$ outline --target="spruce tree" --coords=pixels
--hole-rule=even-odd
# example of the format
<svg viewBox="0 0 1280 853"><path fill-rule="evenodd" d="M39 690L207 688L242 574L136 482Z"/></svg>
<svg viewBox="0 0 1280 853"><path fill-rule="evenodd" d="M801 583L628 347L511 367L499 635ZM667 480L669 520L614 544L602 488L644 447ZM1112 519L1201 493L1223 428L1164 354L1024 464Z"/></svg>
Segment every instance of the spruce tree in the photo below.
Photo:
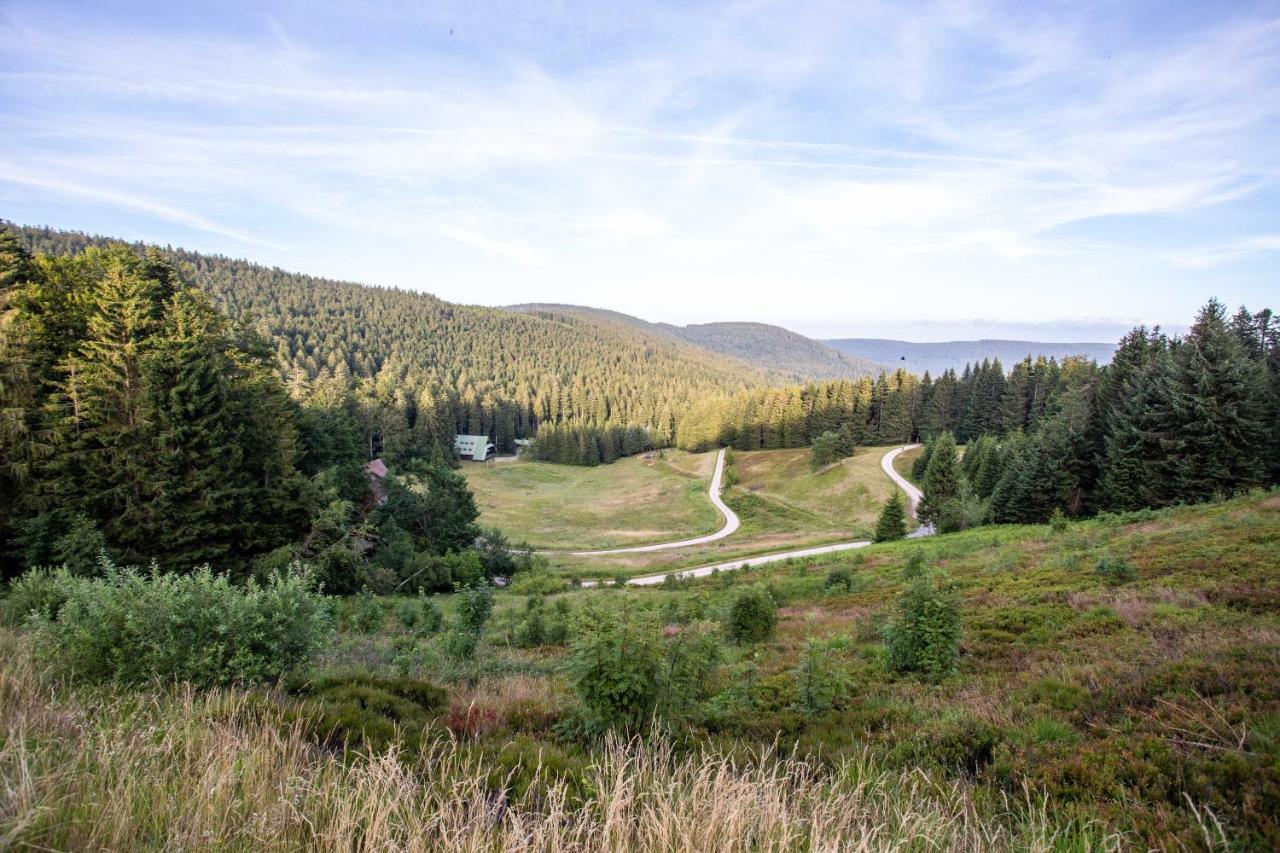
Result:
<svg viewBox="0 0 1280 853"><path fill-rule="evenodd" d="M875 542L893 541L905 538L906 532L905 505L900 491L895 489L885 503L876 525L874 537Z"/></svg>
<svg viewBox="0 0 1280 853"><path fill-rule="evenodd" d="M948 503L960 499L963 492L963 477L958 460L955 440L949 432L945 432L935 440L925 472L922 485L923 497L918 508L918 516L927 523L936 524L942 517Z"/></svg>
<svg viewBox="0 0 1280 853"><path fill-rule="evenodd" d="M1226 324L1224 306L1212 299L1199 313L1187 336L1176 345L1174 356L1176 381L1173 406L1182 443L1176 494L1185 501L1205 500L1217 495L1230 495L1263 482L1265 467L1263 452L1270 444L1265 417L1266 376L1258 363L1252 360L1239 339Z"/></svg>

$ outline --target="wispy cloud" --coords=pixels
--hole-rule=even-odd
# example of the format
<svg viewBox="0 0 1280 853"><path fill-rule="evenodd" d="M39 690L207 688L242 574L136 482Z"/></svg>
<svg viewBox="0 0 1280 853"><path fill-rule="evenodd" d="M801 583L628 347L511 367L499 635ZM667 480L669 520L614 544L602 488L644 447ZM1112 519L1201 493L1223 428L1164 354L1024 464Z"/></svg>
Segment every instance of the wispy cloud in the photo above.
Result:
<svg viewBox="0 0 1280 853"><path fill-rule="evenodd" d="M920 317L973 317L977 299L1022 320L1105 312L1155 322L1181 319L1209 293L1256 302L1278 271L1272 224L1280 213L1280 172L1273 160L1280 126L1280 19L1228 11L1064 7L1051 13L1021 4L947 2L903 11L901 4L657 4L609 13L596 4L353 8L247 4L211 14L151 15L144 2L130 14L95 17L79 7L14 0L0 26L0 152L12 219L73 211L69 225L111 231L113 210L142 215L167 239L351 278L426 287L446 298L591 302L681 322L714 319L739 300L755 307L755 317L814 330L841 315L862 322L901 317L904 297Z"/></svg>

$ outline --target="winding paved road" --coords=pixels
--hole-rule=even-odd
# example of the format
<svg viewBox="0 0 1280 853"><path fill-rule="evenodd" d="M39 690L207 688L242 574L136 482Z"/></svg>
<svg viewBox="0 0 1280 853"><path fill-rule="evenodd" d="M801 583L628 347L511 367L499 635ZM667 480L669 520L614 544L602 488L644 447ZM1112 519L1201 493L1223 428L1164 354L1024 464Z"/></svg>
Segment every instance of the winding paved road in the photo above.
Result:
<svg viewBox="0 0 1280 853"><path fill-rule="evenodd" d="M708 494L712 503L724 517L725 522L722 528L713 533L698 537L678 541L602 550L575 551L570 553L574 556L586 556L630 553L653 552L710 543L728 537L740 527L740 519L732 509L721 499L722 484L727 450L721 449L718 454Z"/></svg>
<svg viewBox="0 0 1280 853"><path fill-rule="evenodd" d="M923 498L923 494L920 489L900 475L893 466L893 461L902 453L920 447L920 444L908 444L890 451L883 456L881 462L882 470L901 488L908 498L909 507L912 517L916 517L918 505ZM921 525L910 533L907 538L919 538L925 536L932 535L934 531L932 525Z"/></svg>
<svg viewBox="0 0 1280 853"><path fill-rule="evenodd" d="M669 574L681 579L703 577L718 571L732 571L750 565L758 565L861 548L873 544L868 540L857 540L795 550L758 555L694 568L636 577L626 581L631 585L643 586L663 583ZM908 496L908 502L913 516L922 497L921 491L894 470L892 462L899 455L920 445L910 444L890 450L882 457L881 468ZM725 452L721 449L711 489L712 500L731 521L725 527L737 530L738 518L720 499L719 492ZM722 538L732 532L723 530L715 534L678 543L665 543L658 545L624 549L620 551L647 551L682 546ZM931 526L922 525L907 538L917 538L934 533ZM583 586L596 586L596 582L587 581ZM619 551L607 551L586 553L618 553Z"/></svg>

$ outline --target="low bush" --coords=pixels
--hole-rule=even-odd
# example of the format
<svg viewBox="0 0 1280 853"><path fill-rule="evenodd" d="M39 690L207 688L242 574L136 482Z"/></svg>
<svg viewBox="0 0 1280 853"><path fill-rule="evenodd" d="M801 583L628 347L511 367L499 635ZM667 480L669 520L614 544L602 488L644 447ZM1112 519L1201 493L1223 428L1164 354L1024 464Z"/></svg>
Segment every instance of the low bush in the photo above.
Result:
<svg viewBox="0 0 1280 853"><path fill-rule="evenodd" d="M201 686L270 681L292 673L308 662L334 630L325 599L316 591L310 571L296 564L285 574L273 575L264 586L251 581L242 587L204 567L185 575L141 572L134 568L119 569L104 561L102 577L89 579L60 572L53 576L53 595L64 601L55 611L35 614L29 619L38 645L48 659L81 680L137 683L159 678L188 681Z"/></svg>
<svg viewBox="0 0 1280 853"><path fill-rule="evenodd" d="M885 637L891 667L898 672L919 674L930 680L937 680L953 672L958 658L961 627L958 601L952 593L924 574L913 578L898 599L896 615L886 628Z"/></svg>
<svg viewBox="0 0 1280 853"><path fill-rule="evenodd" d="M1110 556L1104 556L1096 563L1095 570L1103 579L1108 584L1112 586L1119 586L1137 579L1137 571L1128 561L1122 558Z"/></svg>
<svg viewBox="0 0 1280 853"><path fill-rule="evenodd" d="M823 588L828 594L847 593L852 592L855 587L853 574L847 567L841 566L833 569L828 573L824 581Z"/></svg>
<svg viewBox="0 0 1280 853"><path fill-rule="evenodd" d="M365 673L337 674L306 680L296 679L286 684L286 690L295 700L288 705L287 719L300 721L305 732L319 742L338 747L366 747L375 753L385 751L394 741L413 751L419 745L423 729L444 706L446 698L445 691L425 681L409 678L390 677Z"/></svg>
<svg viewBox="0 0 1280 853"><path fill-rule="evenodd" d="M395 610L396 617L406 629L413 631L421 636L425 636L437 633L443 625L443 613L437 604L429 599L425 595L419 594L418 598L402 601L397 604Z"/></svg>
<svg viewBox="0 0 1280 853"><path fill-rule="evenodd" d="M4 597L0 601L0 624L16 628L33 616L52 617L65 600L65 584L59 583L54 570L44 569L34 569L10 581Z"/></svg>
<svg viewBox="0 0 1280 853"><path fill-rule="evenodd" d="M383 605L367 586L362 588L358 596L352 601L346 617L347 628L355 633L366 634L374 633L382 626L385 616Z"/></svg>
<svg viewBox="0 0 1280 853"><path fill-rule="evenodd" d="M734 594L729 604L725 625L728 637L735 643L744 644L764 641L771 637L775 628L777 619L777 604L767 589L759 585L741 588Z"/></svg>

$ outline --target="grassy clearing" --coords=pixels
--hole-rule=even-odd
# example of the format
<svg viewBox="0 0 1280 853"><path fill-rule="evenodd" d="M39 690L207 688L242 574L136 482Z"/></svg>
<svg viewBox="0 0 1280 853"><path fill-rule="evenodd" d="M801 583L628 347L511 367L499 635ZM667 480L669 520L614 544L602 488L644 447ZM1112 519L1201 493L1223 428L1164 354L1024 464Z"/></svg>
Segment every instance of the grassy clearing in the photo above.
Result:
<svg viewBox="0 0 1280 853"><path fill-rule="evenodd" d="M634 576L672 571L761 554L869 537L883 503L895 487L880 468L880 459L889 448L859 448L856 455L818 473L810 471L808 449L734 452L732 468L739 482L723 492L726 503L738 514L743 526L731 537L711 544L663 552L582 557L556 555L551 561L556 570L584 577Z"/></svg>
<svg viewBox="0 0 1280 853"><path fill-rule="evenodd" d="M883 456L891 447L859 447L853 456L816 473L810 470L808 448L736 453L734 466L738 479L737 488L763 501L778 505L777 516L786 519L798 528L808 525L814 529L843 531L855 536L870 536L882 506L896 487L884 474L880 466Z"/></svg>
<svg viewBox="0 0 1280 853"><path fill-rule="evenodd" d="M621 547L691 537L715 531L724 521L705 495L714 465L715 453L693 454L667 450L660 459L626 458L612 464L590 468L529 461L462 465L481 512L480 523L501 528L514 541L525 541L539 549L587 549Z"/></svg>

